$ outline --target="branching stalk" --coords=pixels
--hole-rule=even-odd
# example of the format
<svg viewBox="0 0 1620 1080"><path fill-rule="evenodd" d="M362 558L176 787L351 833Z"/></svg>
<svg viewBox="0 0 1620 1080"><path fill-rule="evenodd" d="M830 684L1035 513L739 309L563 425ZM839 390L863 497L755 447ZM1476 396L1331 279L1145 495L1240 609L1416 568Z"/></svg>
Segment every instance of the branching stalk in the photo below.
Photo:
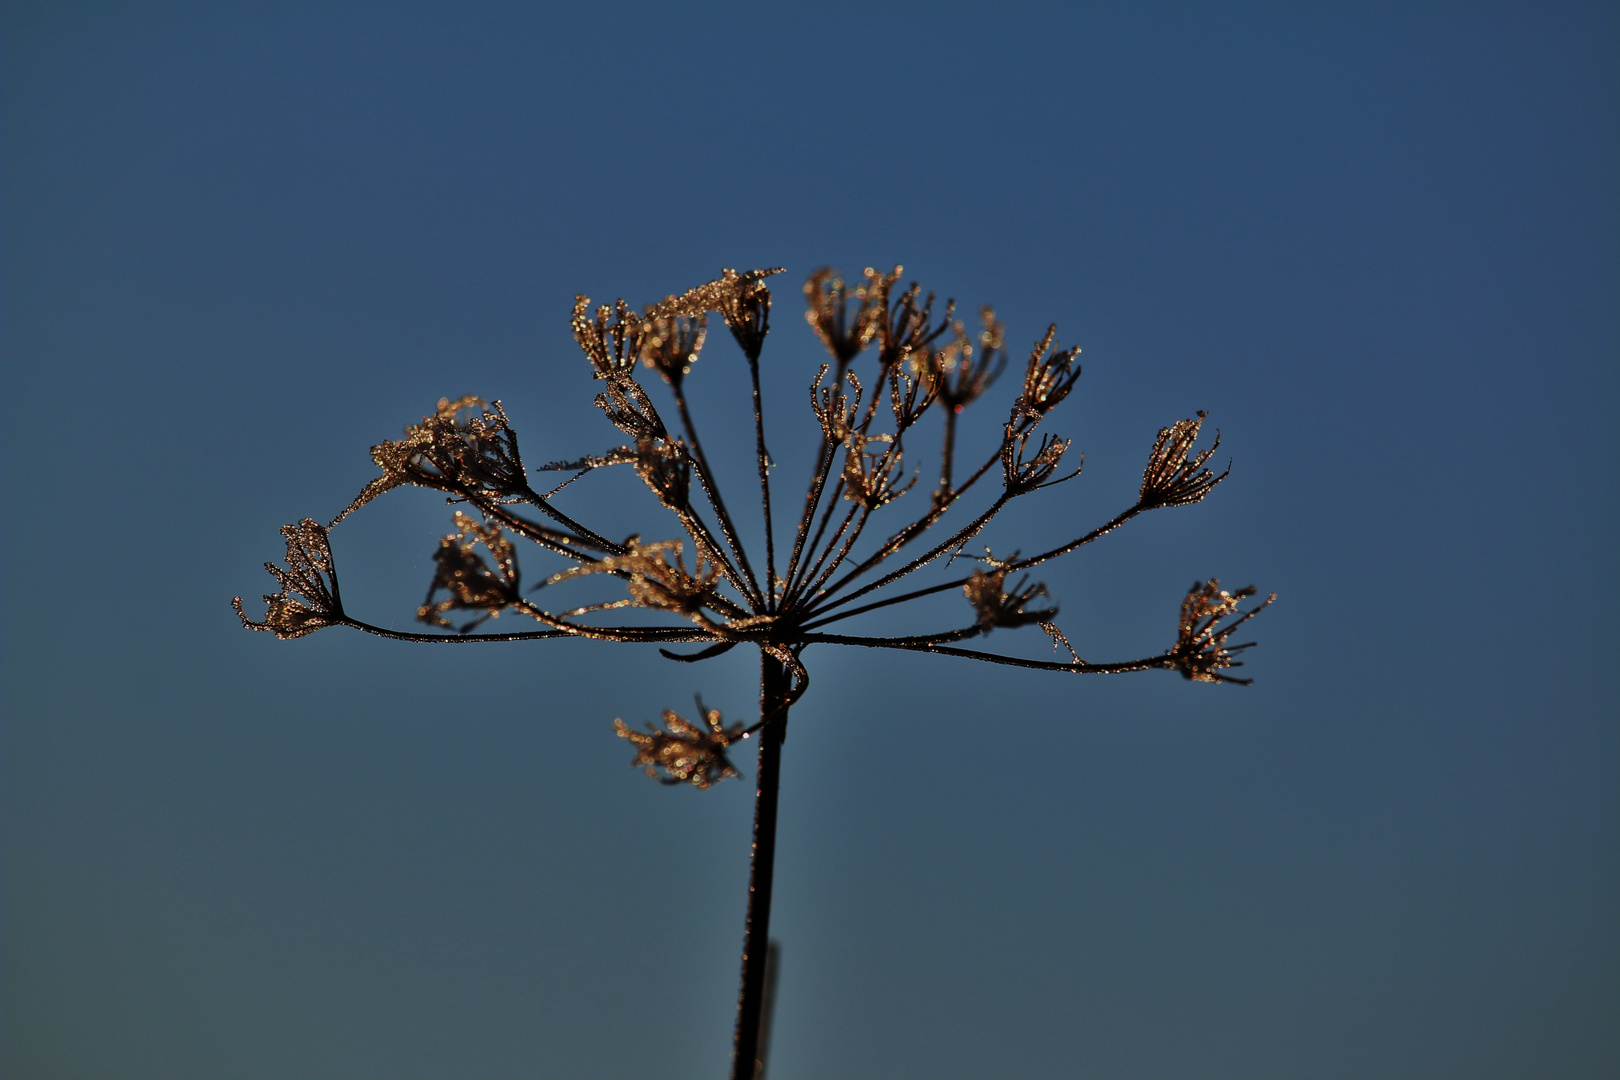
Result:
<svg viewBox="0 0 1620 1080"><path fill-rule="evenodd" d="M308 518L283 527L285 565L265 564L278 585L260 622L233 601L244 626L290 640L333 626L412 643L481 643L573 638L622 644L699 646L660 652L676 662L699 663L746 644L761 652L758 721L729 724L699 701L695 720L665 710L661 726L615 723L616 732L635 747L634 765L662 783L705 787L741 775L728 755L750 737L759 745L748 898L734 1039L733 1080L760 1080L782 747L789 711L810 684L801 655L812 644L920 652L1055 673L1102 674L1167 668L1200 683L1247 683L1227 673L1253 642L1231 644L1231 636L1271 600L1239 610L1254 588L1225 591L1216 578L1196 582L1181 602L1175 642L1162 653L1132 661L1096 664L1083 661L1054 620L1059 613L1044 584L1008 575L1072 553L1146 511L1196 504L1229 475L1209 465L1220 441L1198 450L1204 413L1165 426L1150 450L1135 505L1080 538L1028 558L982 556L971 574L856 605L854 601L963 550L1012 500L1078 476L1057 470L1070 442L1036 430L1077 385L1078 348L1056 349L1054 326L1035 344L994 453L958 484L954 475L959 415L987 393L1006 363L1003 325L986 306L976 347L953 317L954 300L939 321L915 284L896 295L901 270L869 271L854 289L832 270L817 271L806 286L809 324L833 356L810 389L821 437L784 577L777 576L769 455L759 363L769 326L771 270L734 271L637 312L623 300L591 310L588 298L577 296L569 325L603 391L595 404L626 441L606 454L542 466L575 474L544 497L535 492L501 402L448 397L398 438L371 447L377 475L329 526ZM406 485L435 490L477 514L457 513L433 555L433 577L416 619L439 632L399 632L345 611L329 532L347 516L388 491ZM757 576L698 434L683 385L704 342L710 313L721 314L747 361L765 551L763 580ZM613 542L555 506L558 493L602 466L629 464L686 537L660 529ZM923 511L862 559L854 554L873 513L911 491L900 464L912 428L937 413L941 416L939 483ZM961 590L974 620L956 630L894 636L831 633L822 627L951 590ZM942 522L999 462L1004 486L987 507L901 566L857 584ZM1034 660L963 647L958 642L1037 624L1073 662ZM669 432L636 373L642 365L657 370L672 389L686 442ZM613 591L559 611L541 606L535 595L588 577ZM671 625L592 625L582 620L629 608L668 617ZM538 621L544 630L473 632L504 613ZM875 343L878 363L868 398L853 364ZM691 493L693 473L715 517L718 538ZM522 564L536 557L553 563L525 581ZM552 524L533 521L512 507L530 504ZM520 559L514 540L532 542Z"/></svg>

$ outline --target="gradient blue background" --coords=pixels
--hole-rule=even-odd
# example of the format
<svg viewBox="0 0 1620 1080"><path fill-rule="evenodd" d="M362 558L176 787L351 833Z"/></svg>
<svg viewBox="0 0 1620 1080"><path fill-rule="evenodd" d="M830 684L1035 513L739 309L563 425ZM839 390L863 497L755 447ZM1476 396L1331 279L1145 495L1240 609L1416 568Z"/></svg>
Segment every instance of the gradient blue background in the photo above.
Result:
<svg viewBox="0 0 1620 1080"><path fill-rule="evenodd" d="M817 650L786 748L776 924L785 954L772 1077L1604 1078L1620 1074L1620 737L1616 684L1616 365L1620 333L1620 20L1613 5L853 6L7 5L4 25L5 673L4 1064L14 1078L715 1077L728 1065L752 789L664 790L632 771L608 724L704 698L734 715L753 707L751 660L678 668L647 649L575 642L466 649L404 646L337 630L288 644L240 631L226 601L267 591L281 522L333 515L373 473L365 451L451 394L503 398L533 463L615 445L566 324L575 291L642 304L736 266L785 265L766 367L785 487L798 488L817 345L799 318L798 284L814 267L904 264L931 289L998 308L1017 347L1054 321L1085 348L1086 377L1052 426L1086 452L1087 475L991 534L998 549L1060 542L1128 505L1156 428L1206 408L1237 465L1208 503L1155 514L1047 573L1072 640L1088 658L1128 658L1165 647L1186 584L1213 575L1281 594L1255 626L1251 689L1194 685L1165 674L1083 680L926 657ZM429 493L399 493L336 534L350 608L407 628L450 512ZM608 531L669 533L660 511L611 479L565 504ZM705 407L734 417L742 362L719 334L692 378ZM892 626L931 630L966 610L949 599ZM988 644L1041 652L1033 629Z"/></svg>

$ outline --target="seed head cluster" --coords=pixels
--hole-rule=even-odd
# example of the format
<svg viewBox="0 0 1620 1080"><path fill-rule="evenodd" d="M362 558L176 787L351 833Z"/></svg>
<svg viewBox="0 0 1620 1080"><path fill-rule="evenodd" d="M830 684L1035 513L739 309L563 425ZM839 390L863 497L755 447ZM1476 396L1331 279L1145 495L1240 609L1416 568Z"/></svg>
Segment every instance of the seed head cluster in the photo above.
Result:
<svg viewBox="0 0 1620 1080"><path fill-rule="evenodd" d="M457 642L565 637L700 648L665 655L692 662L750 644L784 673L754 726L721 727L718 712L702 710L695 724L666 711L663 728L638 731L616 720L619 735L636 745L635 763L666 782L706 786L736 773L724 749L785 713L810 684L802 654L817 643L927 652L1074 674L1169 669L1201 682L1241 682L1224 673L1251 644L1229 645L1230 634L1271 600L1240 612L1253 588L1222 592L1216 579L1196 584L1183 601L1176 640L1165 652L1122 662L1085 663L1069 645L1046 587L1023 572L1094 541L1144 512L1198 503L1229 475L1208 465L1220 442L1197 448L1204 412L1162 428L1151 447L1136 501L1097 530L1030 557L963 556L966 549L1010 502L1079 477L1069 439L1044 429L1049 416L1077 388L1080 349L1059 346L1054 325L1033 343L998 437L982 456L959 462L958 417L986 398L1009 364L1006 327L986 305L974 334L916 284L900 290L901 267L849 280L831 268L817 271L805 282L806 321L830 356L809 386L810 411L820 442L803 496L792 501L780 550L759 372L771 314L770 269L732 272L638 311L624 300L597 306L577 296L569 322L590 374L603 385L594 404L624 440L600 453L528 467L501 403L470 397L443 400L399 439L379 442L370 453L380 472L327 527L308 519L284 527L286 567L267 566L280 587L256 622L235 602L245 626L293 639L333 625L414 641ZM416 616L428 629L408 634L363 621L343 609L328 531L375 498L406 485L433 489L462 505L433 556L434 574ZM717 314L742 352L751 383L753 414L733 420L754 430L758 513L764 517L764 551L749 551L700 437L685 393ZM562 508L563 489L598 469L631 468L675 526L663 539L611 541ZM845 619L957 589L969 606L958 626L901 637L842 633ZM964 647L959 642L1028 625L1039 626L1070 659L1036 660ZM558 610L543 603L553 585L588 576L617 580L617 593L595 603ZM924 450L919 424L936 413L937 479L922 497L910 460ZM566 565L524 585L517 544L523 540ZM897 587L901 580L965 557L979 567L922 587ZM630 607L671 617L669 626L615 625L606 614ZM498 633L479 629L503 614L526 620L530 628ZM546 472L569 475L544 496L533 485Z"/></svg>
<svg viewBox="0 0 1620 1080"><path fill-rule="evenodd" d="M1059 346L1054 325L1033 343L1004 419L959 446L958 421L969 407L982 410L1012 361L1005 325L987 305L974 334L915 283L900 290L901 267L848 279L832 269L817 270L805 284L806 320L830 357L808 385L814 460L803 494L783 504L773 484L759 368L772 310L771 269L733 272L638 310L623 300L596 306L577 296L569 321L589 374L601 385L593 403L621 438L600 452L528 466L500 401L443 398L422 421L370 450L379 473L328 526L307 518L284 527L285 567L265 564L278 585L257 622L234 600L244 626L290 640L336 625L403 641L455 644L574 637L624 644L654 644L670 659L695 663L744 645L759 650L761 678L758 720L727 725L699 700L695 722L665 710L661 726L613 725L634 748L633 764L661 783L705 788L740 774L727 753L757 733L758 763L750 881L732 1069L733 1080L756 1080L762 1073L770 903L781 748L789 710L810 685L804 654L814 644L911 651L1054 672L1093 674L1167 669L1199 682L1244 683L1227 673L1254 643L1230 644L1231 635L1271 600L1239 610L1254 588L1222 591L1217 578L1195 583L1182 602L1175 640L1164 652L1117 662L1086 662L1057 624L1058 606L1028 571L1105 537L1142 513L1198 503L1228 476L1209 467L1220 440L1198 449L1203 412L1159 430L1134 501L1092 531L1032 556L964 553L1010 503L1077 479L1083 458L1047 423L1081 378L1080 348ZM437 543L427 595L415 612L424 629L404 632L363 620L343 608L329 531L374 499L402 485L431 489L456 504L452 532ZM718 364L702 360L712 316L720 317L743 356L752 410L719 419L729 435L754 436L749 494L763 527L763 551L742 544L737 488L725 497L686 396L690 380ZM648 490L654 526L619 542L589 527L567 508L575 481L613 467L629 469ZM863 634L848 619L957 591L967 603L947 628L899 636ZM973 647L976 638L1031 626L1046 634L1058 659L1036 659ZM589 578L603 598L569 608L550 603L563 584ZM926 483L916 461L938 447L938 463ZM541 474L563 475L542 494L534 485ZM525 578L519 563L537 558L542 570ZM626 609L653 623L622 623Z"/></svg>

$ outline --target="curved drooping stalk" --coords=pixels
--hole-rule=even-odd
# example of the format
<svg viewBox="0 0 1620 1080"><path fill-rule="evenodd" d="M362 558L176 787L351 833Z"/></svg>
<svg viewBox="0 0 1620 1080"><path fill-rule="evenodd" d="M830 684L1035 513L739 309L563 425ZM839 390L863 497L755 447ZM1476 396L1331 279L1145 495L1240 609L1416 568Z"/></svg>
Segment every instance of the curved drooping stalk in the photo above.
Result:
<svg viewBox="0 0 1620 1080"><path fill-rule="evenodd" d="M761 720L750 878L731 1080L754 1080L760 1069L760 1032L766 984L781 751L788 711L786 704L791 678L782 664L761 653Z"/></svg>

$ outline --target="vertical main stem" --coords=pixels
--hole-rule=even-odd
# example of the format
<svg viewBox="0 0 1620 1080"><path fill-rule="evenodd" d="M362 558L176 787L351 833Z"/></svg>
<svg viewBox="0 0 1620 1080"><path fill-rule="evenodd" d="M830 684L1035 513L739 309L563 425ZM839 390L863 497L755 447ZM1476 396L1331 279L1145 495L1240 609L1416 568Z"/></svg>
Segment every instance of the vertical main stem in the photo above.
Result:
<svg viewBox="0 0 1620 1080"><path fill-rule="evenodd" d="M758 1064L760 1024L765 992L782 737L787 717L784 711L759 730L760 739L750 881L731 1080L755 1080ZM780 706L790 686L790 676L780 663L761 654L761 719Z"/></svg>

